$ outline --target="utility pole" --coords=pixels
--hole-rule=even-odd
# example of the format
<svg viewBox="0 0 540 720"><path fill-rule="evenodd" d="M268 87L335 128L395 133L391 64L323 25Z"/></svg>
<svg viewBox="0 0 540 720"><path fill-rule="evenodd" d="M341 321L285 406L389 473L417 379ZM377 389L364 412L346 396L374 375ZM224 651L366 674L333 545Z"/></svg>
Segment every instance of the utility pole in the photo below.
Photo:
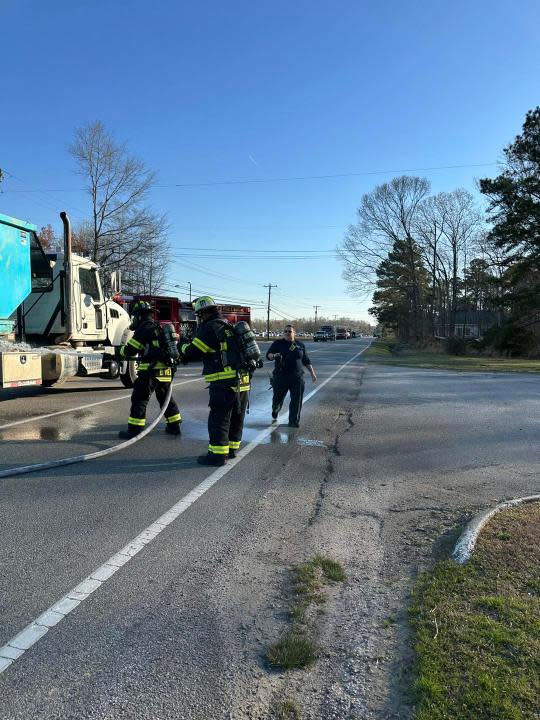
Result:
<svg viewBox="0 0 540 720"><path fill-rule="evenodd" d="M318 309L322 306L316 305L314 306L313 306L315 310L315 325L317 325L317 319Z"/></svg>
<svg viewBox="0 0 540 720"><path fill-rule="evenodd" d="M270 313L270 306L271 294L271 290L273 287L277 287L277 285L273 285L270 283L266 285L263 286L268 288L268 295L267 316L267 329L266 333L267 339L269 339Z"/></svg>
<svg viewBox="0 0 540 720"><path fill-rule="evenodd" d="M192 292L191 288L192 286L191 282L188 281L189 287L189 298L190 304L192 301Z"/></svg>

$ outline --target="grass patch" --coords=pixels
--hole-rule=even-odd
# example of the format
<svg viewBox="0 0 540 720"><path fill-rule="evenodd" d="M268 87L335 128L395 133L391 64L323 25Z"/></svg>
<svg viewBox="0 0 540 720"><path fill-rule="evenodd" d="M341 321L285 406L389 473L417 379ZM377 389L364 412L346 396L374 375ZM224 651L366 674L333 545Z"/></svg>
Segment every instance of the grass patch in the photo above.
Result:
<svg viewBox="0 0 540 720"><path fill-rule="evenodd" d="M398 345L384 341L374 341L364 354L372 362L425 369L446 369L460 371L495 372L528 372L535 373L540 372L540 359L486 357L482 356L457 356L434 352L399 349Z"/></svg>
<svg viewBox="0 0 540 720"><path fill-rule="evenodd" d="M275 720L301 720L301 711L299 706L293 698L287 698L273 708L272 718Z"/></svg>
<svg viewBox="0 0 540 720"><path fill-rule="evenodd" d="M267 659L270 665L277 668L286 669L301 668L308 667L315 662L317 655L317 646L303 631L299 631L293 628L285 632L278 642L270 647L267 654Z"/></svg>
<svg viewBox="0 0 540 720"><path fill-rule="evenodd" d="M416 703L415 720L538 720L540 711L540 504L521 506L495 516L481 534L473 558L465 567L448 560L437 563L432 572L422 575L417 582L410 610L410 619L415 635L416 665L413 692Z"/></svg>
<svg viewBox="0 0 540 720"><path fill-rule="evenodd" d="M312 639L312 629L310 625L310 609L314 606L319 606L319 615L326 598L324 587L329 584L342 581L346 579L345 571L340 563L328 557L318 554L313 559L292 569L292 585L294 592L293 602L289 614L292 627L287 630L278 642L271 646L267 652L267 662L273 667L284 669L302 668L311 665L316 659L318 652L318 647Z"/></svg>

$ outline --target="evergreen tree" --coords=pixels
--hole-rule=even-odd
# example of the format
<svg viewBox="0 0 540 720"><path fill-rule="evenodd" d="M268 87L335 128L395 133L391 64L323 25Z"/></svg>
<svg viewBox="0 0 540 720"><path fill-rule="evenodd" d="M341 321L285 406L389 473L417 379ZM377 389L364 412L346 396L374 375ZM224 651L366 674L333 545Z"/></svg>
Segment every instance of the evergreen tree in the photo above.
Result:
<svg viewBox="0 0 540 720"><path fill-rule="evenodd" d="M511 287L507 300L512 307L514 316L518 317L540 306L540 106L527 113L522 132L504 151L506 159L506 168L497 178L480 180L480 189L489 199L489 215L494 224L489 236L496 246L504 251L507 270L505 279Z"/></svg>
<svg viewBox="0 0 540 720"><path fill-rule="evenodd" d="M410 237L406 240L396 240L386 259L381 262L377 269L377 288L373 296L374 305L369 312L375 316L381 325L393 328L397 336L403 341L413 345L423 338L423 328L418 327L417 318L422 316L425 307L429 301L429 279L427 271L423 263L419 247Z"/></svg>

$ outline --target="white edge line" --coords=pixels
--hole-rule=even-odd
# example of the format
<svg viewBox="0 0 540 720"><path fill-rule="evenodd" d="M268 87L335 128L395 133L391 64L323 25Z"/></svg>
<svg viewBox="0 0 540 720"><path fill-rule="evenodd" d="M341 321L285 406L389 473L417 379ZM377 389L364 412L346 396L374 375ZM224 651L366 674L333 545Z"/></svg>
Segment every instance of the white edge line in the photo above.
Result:
<svg viewBox="0 0 540 720"><path fill-rule="evenodd" d="M475 547L476 542L480 533L483 528L492 517L502 511L524 503L540 501L540 494L537 495L527 496L506 501L489 510L474 517L467 525L457 542L451 557L459 564L465 564L470 558Z"/></svg>
<svg viewBox="0 0 540 720"><path fill-rule="evenodd" d="M109 579L154 539L253 450L269 435L276 429L276 425L270 425L262 431L240 451L237 457L215 471L116 553L30 623L0 648L0 675L48 632ZM368 349L368 345L342 365L308 394L304 398L305 403L318 392L342 370ZM278 419L282 421L287 417L284 411Z"/></svg>
<svg viewBox="0 0 540 720"><path fill-rule="evenodd" d="M55 412L21 420L6 424L0 426L0 431L6 429L26 423L38 421L63 414L101 405L126 399L131 397L132 393L88 404ZM173 383L173 387L198 381L203 379L201 376L194 379Z"/></svg>

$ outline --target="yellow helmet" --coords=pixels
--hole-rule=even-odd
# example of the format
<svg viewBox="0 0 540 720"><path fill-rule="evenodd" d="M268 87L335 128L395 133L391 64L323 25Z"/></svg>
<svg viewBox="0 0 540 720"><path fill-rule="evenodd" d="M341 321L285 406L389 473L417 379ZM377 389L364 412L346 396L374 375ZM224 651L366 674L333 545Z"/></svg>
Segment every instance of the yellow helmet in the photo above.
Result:
<svg viewBox="0 0 540 720"><path fill-rule="evenodd" d="M207 310L216 308L216 305L213 299L209 296L201 296L192 303L195 313L203 312Z"/></svg>

